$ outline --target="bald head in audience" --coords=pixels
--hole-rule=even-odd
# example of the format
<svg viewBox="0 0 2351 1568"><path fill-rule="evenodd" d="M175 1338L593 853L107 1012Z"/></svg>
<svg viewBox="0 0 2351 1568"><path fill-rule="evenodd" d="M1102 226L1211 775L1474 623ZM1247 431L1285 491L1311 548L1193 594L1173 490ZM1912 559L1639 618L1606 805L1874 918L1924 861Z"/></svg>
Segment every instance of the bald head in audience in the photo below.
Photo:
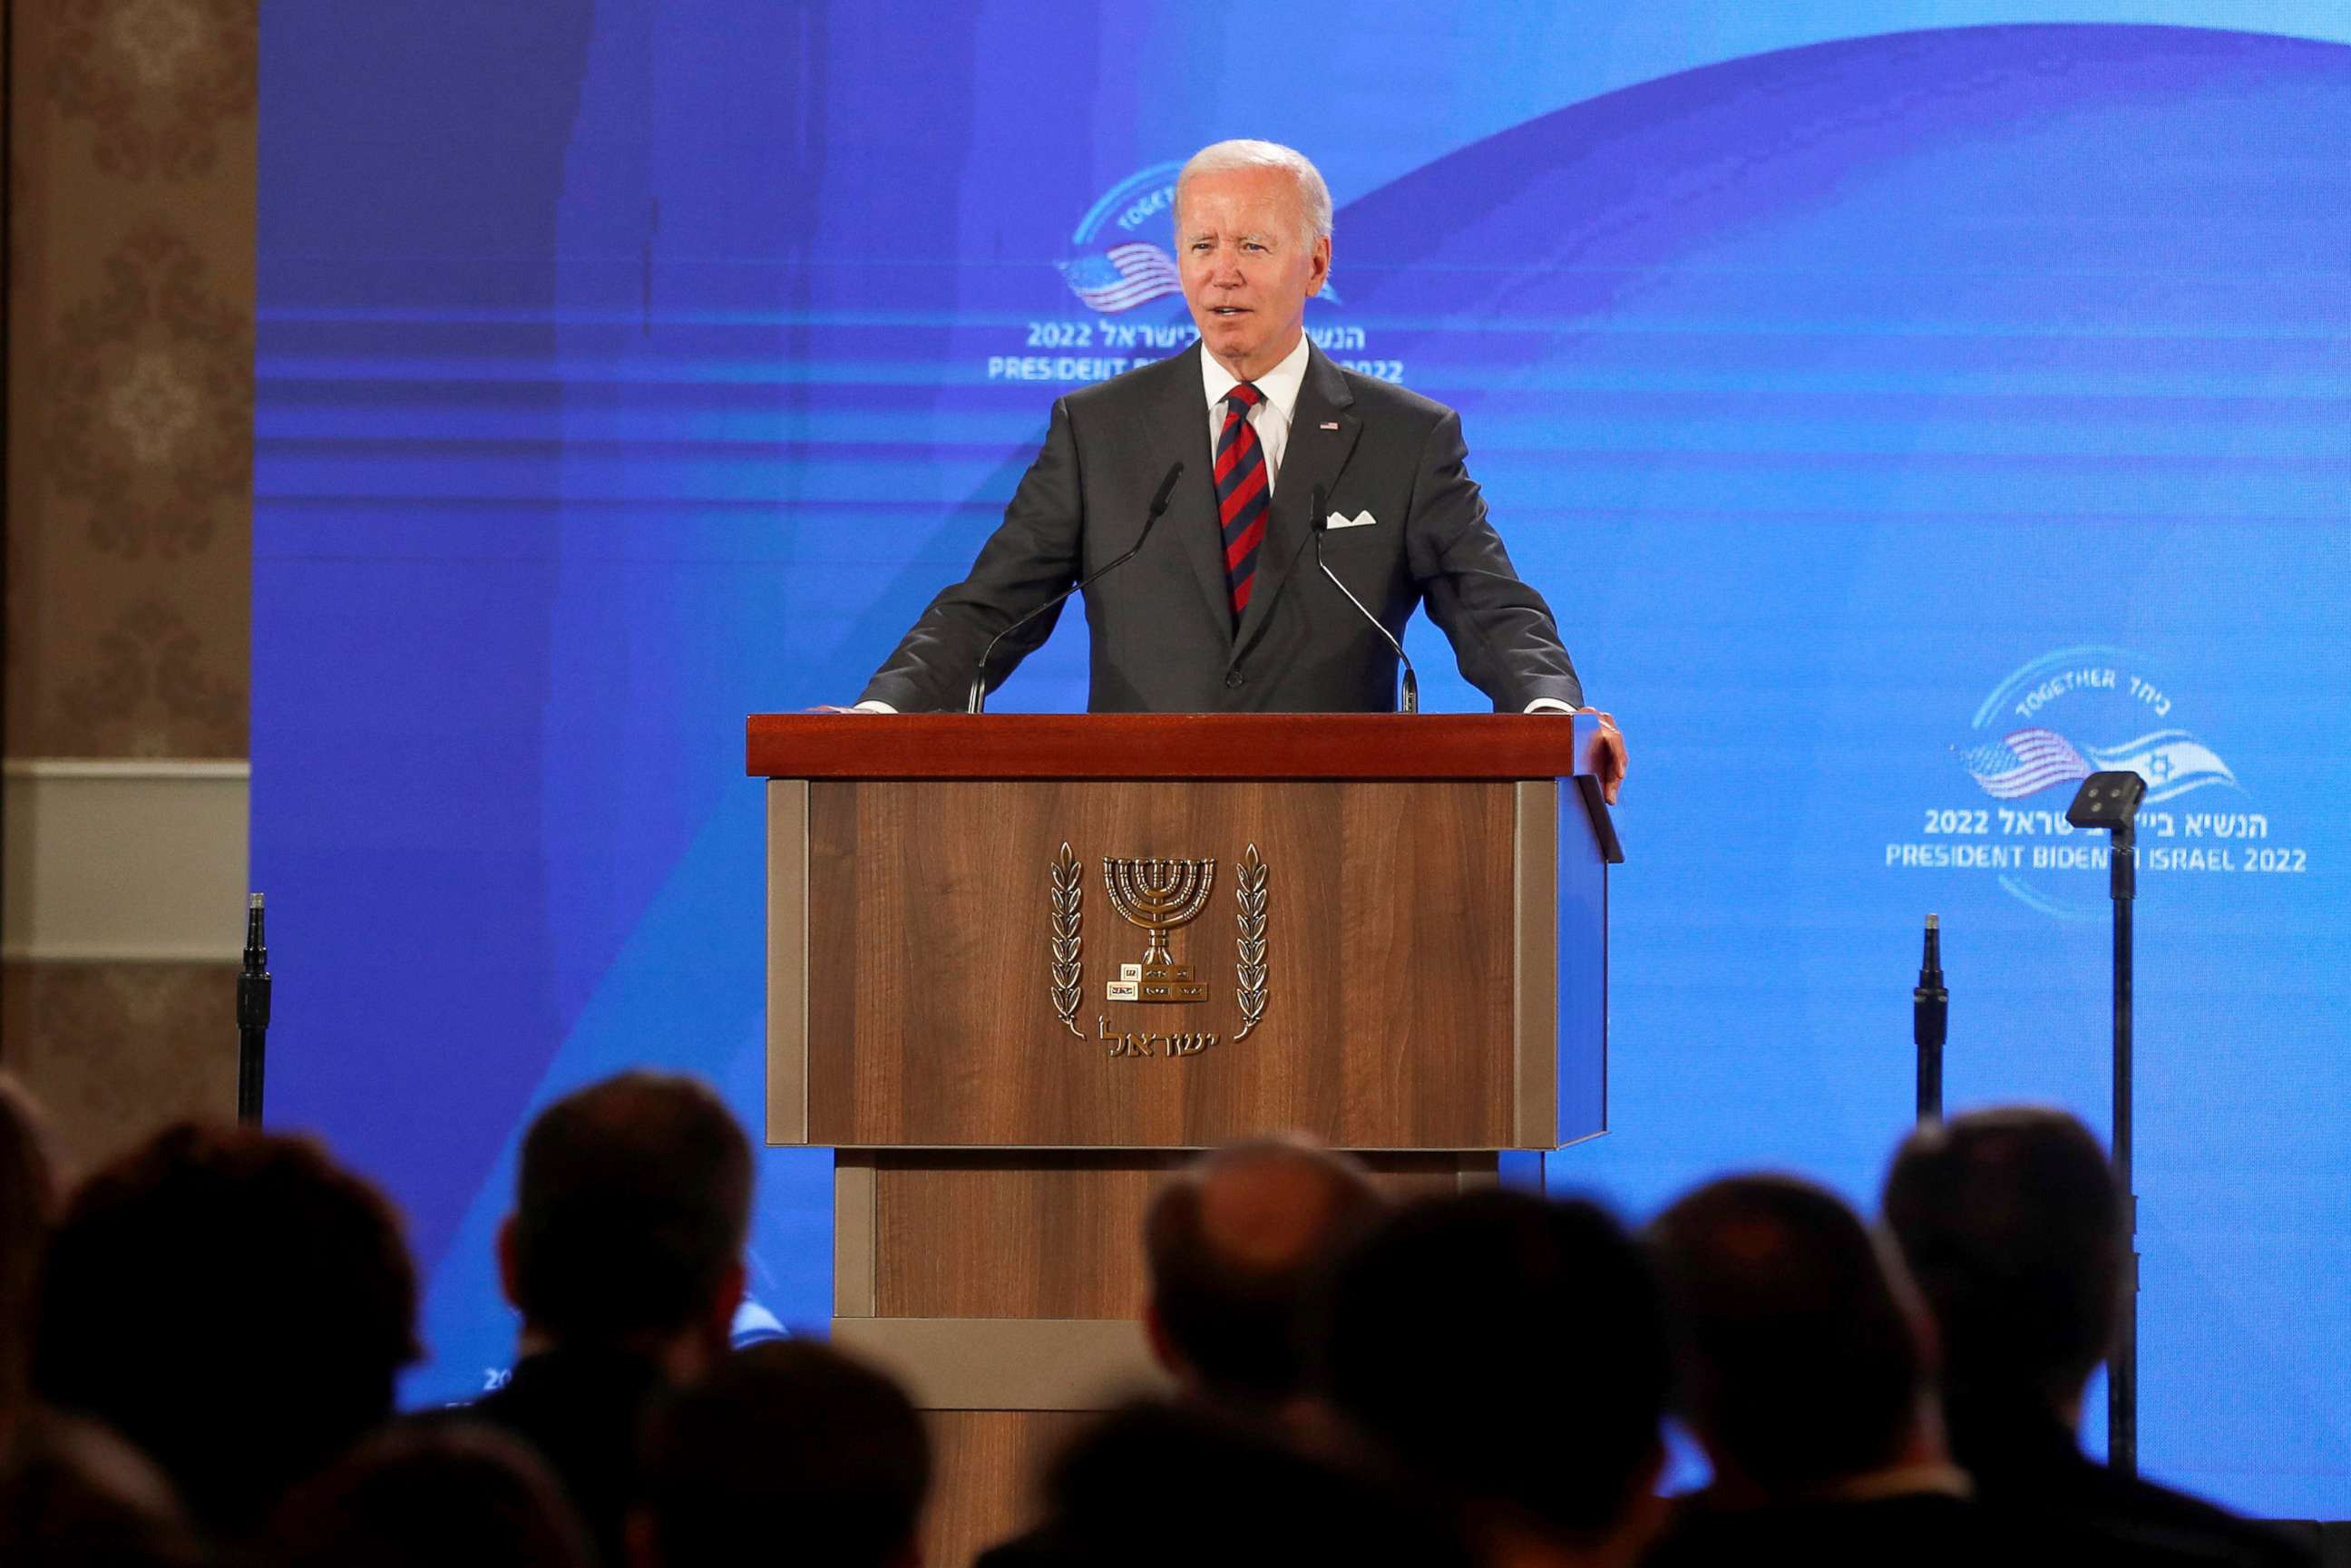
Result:
<svg viewBox="0 0 2351 1568"><path fill-rule="evenodd" d="M1278 1405L1298 1394L1303 1380L1305 1302L1322 1267L1385 1208L1384 1199L1358 1162L1300 1136L1256 1139L1214 1151L1178 1174L1155 1198L1144 1227L1152 1296L1145 1314L1155 1353L1172 1375L1192 1390L1209 1398L1258 1406Z"/></svg>

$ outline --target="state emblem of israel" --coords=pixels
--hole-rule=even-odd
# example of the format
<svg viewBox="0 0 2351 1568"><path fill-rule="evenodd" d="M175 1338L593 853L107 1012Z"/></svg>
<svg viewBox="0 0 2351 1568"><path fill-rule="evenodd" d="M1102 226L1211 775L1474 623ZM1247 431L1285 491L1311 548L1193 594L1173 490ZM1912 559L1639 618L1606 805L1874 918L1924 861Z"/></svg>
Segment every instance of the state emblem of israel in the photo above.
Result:
<svg viewBox="0 0 2351 1568"><path fill-rule="evenodd" d="M1201 1004L1211 1000L1212 987L1200 965L1177 961L1170 939L1200 919L1217 890L1217 859L1103 857L1102 861L1102 890L1113 912L1146 935L1140 962L1123 962L1102 990L1106 1004ZM1236 898L1234 995L1242 1019L1233 1041L1245 1038L1263 1018L1269 995L1266 921L1268 870L1253 843L1233 863L1232 887ZM1075 1019L1084 992L1081 924L1083 881L1080 860L1065 842L1051 865L1050 995L1056 1015L1073 1035L1085 1038ZM1217 1036L1194 1032L1169 1037L1147 1034L1134 1039L1216 1041Z"/></svg>
<svg viewBox="0 0 2351 1568"><path fill-rule="evenodd" d="M1167 942L1168 934L1194 921L1204 908L1215 883L1216 860L1123 859L1103 857L1104 885L1113 909L1149 935L1141 964L1121 964L1119 977L1106 986L1107 1001L1198 1003L1208 998L1208 986L1196 979L1194 966L1174 964Z"/></svg>

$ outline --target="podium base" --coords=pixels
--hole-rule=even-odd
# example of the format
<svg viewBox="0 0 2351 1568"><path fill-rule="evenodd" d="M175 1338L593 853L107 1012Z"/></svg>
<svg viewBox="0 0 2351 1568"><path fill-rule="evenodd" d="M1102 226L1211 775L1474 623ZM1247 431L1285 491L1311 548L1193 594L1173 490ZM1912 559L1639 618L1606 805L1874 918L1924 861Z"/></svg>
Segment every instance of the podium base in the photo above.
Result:
<svg viewBox="0 0 2351 1568"><path fill-rule="evenodd" d="M925 1529L925 1561L957 1564L1033 1524L1033 1485L1056 1448L1094 1411L1169 1385L1152 1359L1140 1319L1148 1291L1142 1240L1144 1215L1157 1184L1193 1157L1193 1152L841 1150L835 1152L834 1341L897 1376L927 1418L937 1451L934 1498ZM1493 1185L1499 1177L1495 1153L1409 1152L1359 1155L1380 1184L1405 1198Z"/></svg>

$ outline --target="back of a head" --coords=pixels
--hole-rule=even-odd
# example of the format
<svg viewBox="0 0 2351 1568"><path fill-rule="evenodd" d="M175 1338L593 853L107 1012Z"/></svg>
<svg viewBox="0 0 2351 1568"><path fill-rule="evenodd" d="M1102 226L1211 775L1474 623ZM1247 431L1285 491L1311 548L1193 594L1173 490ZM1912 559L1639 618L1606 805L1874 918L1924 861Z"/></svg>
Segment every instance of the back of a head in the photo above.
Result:
<svg viewBox="0 0 2351 1568"><path fill-rule="evenodd" d="M391 1410L396 1372L414 1355L415 1281L394 1215L381 1195L307 1140L193 1124L173 1126L92 1176L73 1197L53 1237L40 1292L34 1368L37 1392L56 1405L103 1419L148 1453L171 1477L201 1524L235 1534L252 1527L289 1485L322 1466Z"/></svg>
<svg viewBox="0 0 2351 1568"><path fill-rule="evenodd" d="M24 1406L36 1283L54 1217L56 1180L39 1113L29 1094L9 1075L0 1071L0 1437L4 1437L10 1416Z"/></svg>
<svg viewBox="0 0 2351 1568"><path fill-rule="evenodd" d="M1438 1510L1393 1479L1327 1454L1311 1454L1284 1437L1277 1427L1203 1404L1143 1401L1122 1406L1081 1431L1055 1459L1045 1481L1048 1513L1040 1559L1055 1562L1115 1563L1124 1568L1284 1568L1305 1563L1344 1563L1353 1568L1447 1568L1469 1562L1462 1542Z"/></svg>
<svg viewBox="0 0 2351 1568"><path fill-rule="evenodd" d="M2124 1243L2119 1190L2098 1140L2077 1119L2058 1110L2020 1107L1972 1113L1916 1132L1899 1149L1884 1187L1882 1213L1941 1331L1948 1377L1954 1388L1980 1392L2018 1391L2056 1405L2072 1401L2109 1345L2121 1298Z"/></svg>
<svg viewBox="0 0 2351 1568"><path fill-rule="evenodd" d="M274 1528L273 1561L284 1568L502 1568L512 1563L537 1568L588 1568L594 1559L587 1537L545 1464L525 1444L497 1429L456 1420L439 1419L389 1427L364 1441L330 1469L292 1495Z"/></svg>
<svg viewBox="0 0 2351 1568"><path fill-rule="evenodd" d="M1682 1197L1660 1215L1649 1232L1680 1343L1683 1405L1719 1466L1732 1469L1773 1498L1796 1498L1895 1463L1916 1429L1924 1371L1922 1349L1894 1264L1844 1201L1813 1184L1784 1176L1755 1176L1716 1180Z"/></svg>
<svg viewBox="0 0 2351 1568"><path fill-rule="evenodd" d="M1207 1394L1270 1404L1300 1392L1304 1376L1304 1314L1309 1295L1332 1258L1384 1208L1384 1201L1357 1161L1306 1141L1267 1138L1215 1151L1181 1173L1155 1197L1146 1219L1145 1239L1154 1313L1174 1351Z"/></svg>
<svg viewBox="0 0 2351 1568"><path fill-rule="evenodd" d="M634 1071L601 1082L554 1103L532 1123L522 1145L512 1231L514 1294L528 1326L561 1344L614 1344L674 1333L699 1317L741 1255L748 1226L752 1176L750 1145L732 1113L708 1087L692 1079Z"/></svg>
<svg viewBox="0 0 2351 1568"><path fill-rule="evenodd" d="M1615 1530L1646 1487L1658 1460L1670 1364L1654 1281L1638 1245L1599 1207L1495 1190L1420 1202L1399 1210L1374 1228L1334 1269L1321 1310L1320 1388L1339 1413L1409 1471L1469 1507L1579 1543ZM1529 1423L1529 1411L1554 1413Z"/></svg>
<svg viewBox="0 0 2351 1568"><path fill-rule="evenodd" d="M708 1568L752 1560L761 1544L789 1536L793 1560L841 1568L877 1568L909 1558L932 1475L929 1442L921 1419L904 1393L885 1375L820 1343L781 1340L755 1345L724 1359L704 1380L670 1396L651 1421L641 1473L642 1522L661 1568Z"/></svg>
<svg viewBox="0 0 2351 1568"><path fill-rule="evenodd" d="M104 1427L77 1418L47 1413L26 1423L0 1466L0 1562L11 1568L193 1568L203 1554L166 1479L146 1458Z"/></svg>

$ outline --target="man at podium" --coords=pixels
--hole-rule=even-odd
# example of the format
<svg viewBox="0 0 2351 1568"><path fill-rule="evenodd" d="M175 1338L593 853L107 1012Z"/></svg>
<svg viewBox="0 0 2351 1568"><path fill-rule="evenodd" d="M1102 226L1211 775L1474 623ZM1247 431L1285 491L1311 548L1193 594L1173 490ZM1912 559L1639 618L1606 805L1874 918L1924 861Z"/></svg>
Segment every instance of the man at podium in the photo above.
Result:
<svg viewBox="0 0 2351 1568"><path fill-rule="evenodd" d="M1092 712L1376 712L1395 709L1401 635L1422 604L1452 642L1462 674L1505 712L1577 711L1583 689L1543 597L1517 576L1469 474L1458 415L1427 398L1336 366L1302 332L1305 300L1322 289L1331 266L1332 203L1323 179L1301 153L1268 142L1235 140L1204 148L1178 174L1175 216L1180 282L1201 340L1186 350L1058 399L1044 444L967 579L939 594L867 685L857 707L883 713L961 709L976 681L990 689L1050 634L1063 599L1082 586L1091 635ZM1622 737L1604 715L1593 765L1612 801L1625 766Z"/></svg>

